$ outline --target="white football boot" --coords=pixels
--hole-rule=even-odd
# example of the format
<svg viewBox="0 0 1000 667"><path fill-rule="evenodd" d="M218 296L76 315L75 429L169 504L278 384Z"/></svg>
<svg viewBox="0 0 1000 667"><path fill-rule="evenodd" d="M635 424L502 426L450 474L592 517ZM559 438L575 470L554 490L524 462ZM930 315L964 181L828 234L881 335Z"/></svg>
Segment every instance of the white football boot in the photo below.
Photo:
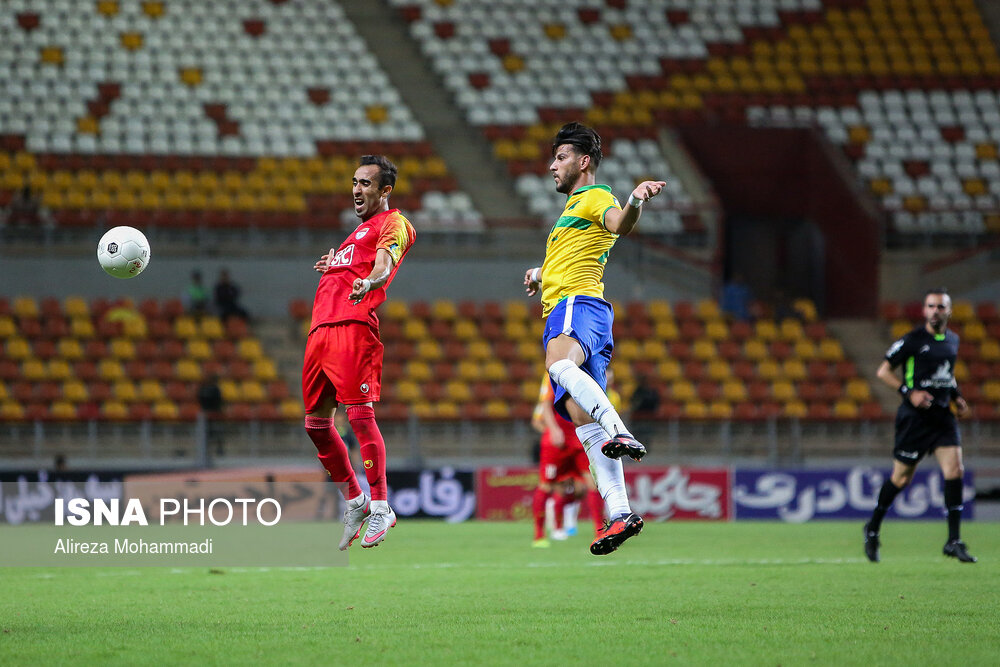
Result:
<svg viewBox="0 0 1000 667"><path fill-rule="evenodd" d="M383 541L389 529L396 525L396 516L393 510L383 501L383 505L372 508L368 521L367 529L360 545L364 548L370 548L376 546Z"/></svg>
<svg viewBox="0 0 1000 667"><path fill-rule="evenodd" d="M370 498L363 493L356 498L347 501L347 508L344 514L343 522L345 527L343 535L340 541L339 548L342 552L350 547L354 540L358 538L360 534L361 527L371 514L370 505Z"/></svg>

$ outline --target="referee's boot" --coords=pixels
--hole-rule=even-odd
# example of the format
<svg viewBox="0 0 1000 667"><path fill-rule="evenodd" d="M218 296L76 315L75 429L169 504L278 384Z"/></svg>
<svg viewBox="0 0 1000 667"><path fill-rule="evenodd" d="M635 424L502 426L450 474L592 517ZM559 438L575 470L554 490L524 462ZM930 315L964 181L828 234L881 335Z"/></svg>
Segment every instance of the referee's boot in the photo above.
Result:
<svg viewBox="0 0 1000 667"><path fill-rule="evenodd" d="M879 551L880 545L879 533L869 529L869 523L866 523L863 528L864 532L864 548L866 556L870 562L880 562L880 555Z"/></svg>
<svg viewBox="0 0 1000 667"><path fill-rule="evenodd" d="M977 562L977 558L968 553L967 547L963 541L959 539L954 539L948 541L943 548L943 554L957 559L961 562L969 563L973 563Z"/></svg>
<svg viewBox="0 0 1000 667"><path fill-rule="evenodd" d="M619 459L623 456L627 456L638 462L646 453L646 449L640 442L630 435L622 434L618 434L612 438L602 446L601 451L606 457L613 459Z"/></svg>

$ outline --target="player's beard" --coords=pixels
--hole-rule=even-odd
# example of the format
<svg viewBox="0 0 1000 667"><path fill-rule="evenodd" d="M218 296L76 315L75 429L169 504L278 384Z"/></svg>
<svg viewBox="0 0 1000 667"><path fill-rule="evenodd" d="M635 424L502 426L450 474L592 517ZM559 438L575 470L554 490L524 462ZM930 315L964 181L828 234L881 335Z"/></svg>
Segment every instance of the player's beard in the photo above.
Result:
<svg viewBox="0 0 1000 667"><path fill-rule="evenodd" d="M572 193L573 186L577 181L579 177L579 171L570 169L563 174L558 174L560 178L556 185L557 192L568 195Z"/></svg>

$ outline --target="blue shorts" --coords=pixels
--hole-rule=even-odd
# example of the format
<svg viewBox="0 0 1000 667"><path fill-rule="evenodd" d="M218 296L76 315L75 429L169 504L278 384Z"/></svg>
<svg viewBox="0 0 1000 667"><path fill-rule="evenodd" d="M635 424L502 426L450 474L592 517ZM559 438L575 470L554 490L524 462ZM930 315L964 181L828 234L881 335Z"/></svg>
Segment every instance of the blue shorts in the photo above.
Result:
<svg viewBox="0 0 1000 667"><path fill-rule="evenodd" d="M610 362L614 346L612 331L614 313L610 303L596 297L584 296L570 296L558 302L547 318L543 338L543 348L546 348L550 340L561 334L565 334L577 340L585 354L585 361L580 367L584 372L596 381L602 390L606 390L606 370ZM569 396L564 388L552 382L554 393L554 409L561 416L571 421L570 417L566 409L566 401Z"/></svg>

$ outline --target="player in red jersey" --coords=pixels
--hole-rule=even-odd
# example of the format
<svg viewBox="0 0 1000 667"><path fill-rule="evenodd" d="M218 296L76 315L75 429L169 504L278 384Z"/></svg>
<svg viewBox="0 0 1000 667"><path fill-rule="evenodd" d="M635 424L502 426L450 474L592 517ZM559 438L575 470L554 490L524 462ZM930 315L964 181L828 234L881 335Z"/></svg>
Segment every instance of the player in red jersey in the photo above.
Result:
<svg viewBox="0 0 1000 667"><path fill-rule="evenodd" d="M563 418L553 410L554 392L547 375L541 383L539 398L532 419L532 425L541 435L539 463L539 483L533 497L533 511L535 530L533 546L538 547L549 546L544 536L544 526L547 502L552 497L556 530L553 534L553 539L565 539L565 534L562 530L563 511L568 499L563 489L564 483L572 481L577 489L586 488L589 509L595 524L595 533L603 528L604 502L598 493L590 471L590 462L572 423Z"/></svg>
<svg viewBox="0 0 1000 667"><path fill-rule="evenodd" d="M388 199L396 181L397 169L386 157L363 155L352 180L355 211L361 222L339 247L322 256L313 268L322 274L314 300L310 332L307 340L302 378L306 430L317 449L321 463L341 489L347 503L340 549L345 551L359 535L363 523L369 521L361 547L377 546L397 520L387 501L385 444L375 420L373 403L379 400L383 352L375 309L386 300L386 290L416 235L411 223L396 209L390 209ZM348 450L333 424L338 403L344 403L350 424L359 441L361 456L371 493L370 498L361 490L350 463Z"/></svg>

